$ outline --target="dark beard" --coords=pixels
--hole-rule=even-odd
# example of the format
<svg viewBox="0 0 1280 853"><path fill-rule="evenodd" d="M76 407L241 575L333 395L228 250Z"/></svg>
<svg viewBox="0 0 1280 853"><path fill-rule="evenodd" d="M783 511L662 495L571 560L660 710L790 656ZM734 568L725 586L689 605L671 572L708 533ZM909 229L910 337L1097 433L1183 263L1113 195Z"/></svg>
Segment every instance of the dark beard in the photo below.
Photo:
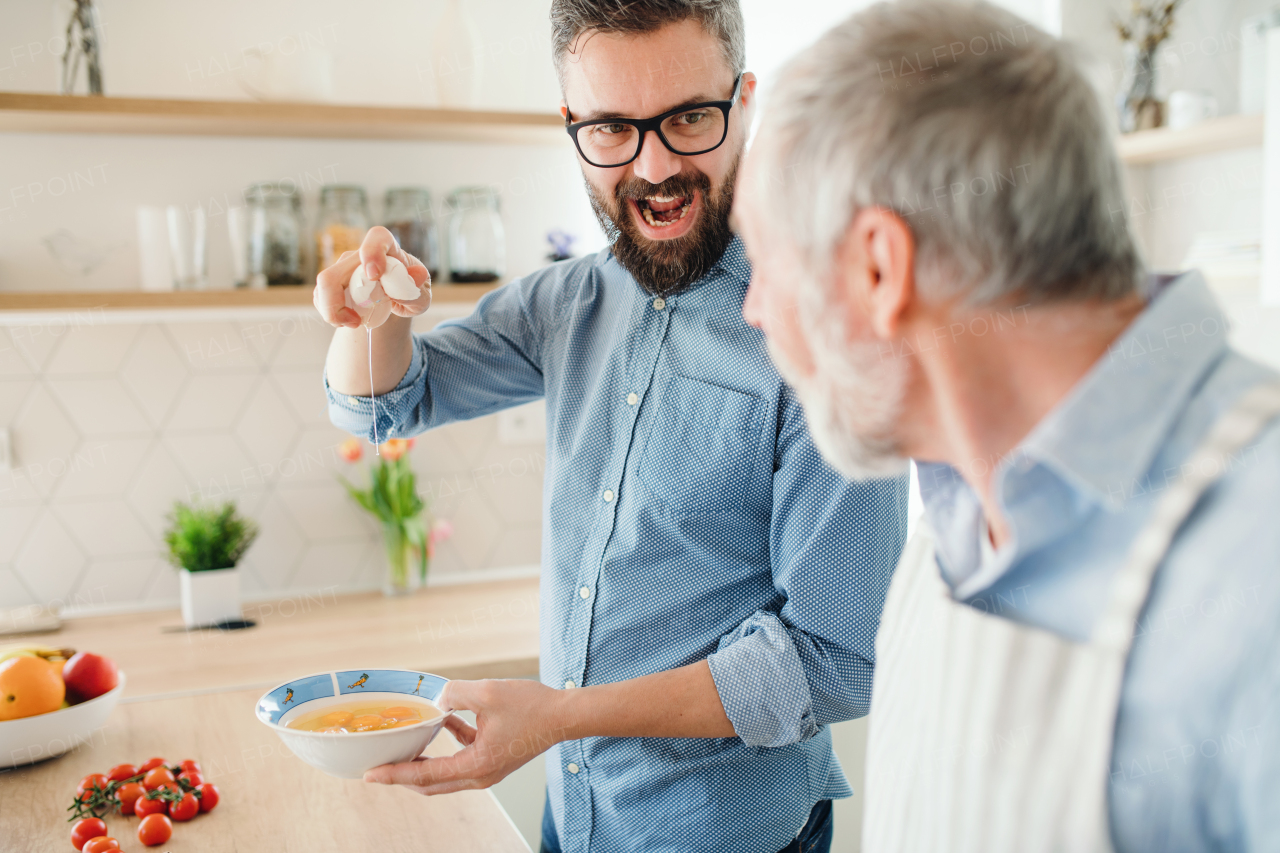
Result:
<svg viewBox="0 0 1280 853"><path fill-rule="evenodd" d="M612 252L624 269L630 272L643 289L656 296L668 296L682 292L703 277L720 259L734 236L729 224L735 180L741 156L740 152L735 158L719 192L713 194L709 177L703 172L680 173L656 185L634 176L619 183L610 204L605 202L588 179L584 179L593 209L601 226L611 243ZM702 195L702 208L699 219L687 233L671 240L651 240L643 235L628 209L628 199L641 199L647 196L691 197L696 190Z"/></svg>

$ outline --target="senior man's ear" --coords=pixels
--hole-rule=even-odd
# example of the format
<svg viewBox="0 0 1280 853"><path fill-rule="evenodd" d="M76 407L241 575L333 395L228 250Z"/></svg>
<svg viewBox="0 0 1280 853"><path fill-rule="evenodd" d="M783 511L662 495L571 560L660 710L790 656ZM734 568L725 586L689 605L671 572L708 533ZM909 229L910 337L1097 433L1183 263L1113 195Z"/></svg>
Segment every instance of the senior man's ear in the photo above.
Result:
<svg viewBox="0 0 1280 853"><path fill-rule="evenodd" d="M885 339L895 337L904 318L914 302L914 238L909 226L897 213L886 208L873 207L861 210L855 216L838 251L841 285L845 292L845 304L855 308L861 316L860 326L868 326L876 336Z"/></svg>

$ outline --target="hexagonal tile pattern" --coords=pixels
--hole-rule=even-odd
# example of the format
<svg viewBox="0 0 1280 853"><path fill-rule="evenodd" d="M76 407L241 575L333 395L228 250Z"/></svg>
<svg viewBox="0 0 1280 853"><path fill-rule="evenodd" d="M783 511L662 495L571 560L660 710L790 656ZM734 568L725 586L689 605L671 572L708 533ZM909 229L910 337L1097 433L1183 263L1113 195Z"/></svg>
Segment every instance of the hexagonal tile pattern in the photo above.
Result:
<svg viewBox="0 0 1280 853"><path fill-rule="evenodd" d="M278 466L289 453L298 435L299 429L298 420L292 409L282 397L276 385L266 376L254 390L234 427L234 432L257 464Z"/></svg>
<svg viewBox="0 0 1280 853"><path fill-rule="evenodd" d="M13 559L35 520L40 514L40 506L22 506L0 507L0 563L8 563Z"/></svg>
<svg viewBox="0 0 1280 853"><path fill-rule="evenodd" d="M55 379L48 382L50 388L69 414L82 436L91 436L133 434L151 432L151 424L120 381L115 376L90 379Z"/></svg>
<svg viewBox="0 0 1280 853"><path fill-rule="evenodd" d="M242 564L250 567L265 589L270 590L284 589L296 568L298 558L307 543L296 525L279 500L273 497L269 499L262 508L253 514L260 530L259 535L242 559Z"/></svg>
<svg viewBox="0 0 1280 853"><path fill-rule="evenodd" d="M228 430L235 423L256 383L248 377L241 375L210 374L194 376L187 381L180 393L165 428L173 431L212 430Z"/></svg>
<svg viewBox="0 0 1280 853"><path fill-rule="evenodd" d="M282 485L276 489L276 497L280 501L305 537L315 540L331 538L369 536L376 530L375 523L366 511L354 502L337 482L327 484L321 482L298 486Z"/></svg>
<svg viewBox="0 0 1280 853"><path fill-rule="evenodd" d="M191 501L193 485L163 446L158 443L151 447L145 459L141 462L136 476L129 489L127 500L144 526L153 537L160 537L168 524L167 517L176 501Z"/></svg>
<svg viewBox="0 0 1280 853"><path fill-rule="evenodd" d="M185 367L195 373L224 371L242 372L256 368L260 362L252 345L246 338L245 325L229 322L177 322L167 324L166 329L178 352Z"/></svg>
<svg viewBox="0 0 1280 853"><path fill-rule="evenodd" d="M70 530L81 550L94 559L153 551L162 547L161 541L146 530L126 503L120 500L55 502L53 508L60 521Z"/></svg>
<svg viewBox="0 0 1280 853"><path fill-rule="evenodd" d="M15 468L14 476L25 478L40 495L49 495L56 483L56 470L65 470L68 461L79 440L79 433L56 400L44 385L39 385L31 390L11 426L11 435Z"/></svg>
<svg viewBox="0 0 1280 853"><path fill-rule="evenodd" d="M62 339L44 369L46 375L55 376L96 374L109 375L114 374L122 364L140 329L135 325L90 323L70 325L61 335Z"/></svg>
<svg viewBox="0 0 1280 853"><path fill-rule="evenodd" d="M66 330L66 324L41 322L11 326L7 331L11 342L21 354L33 372L41 371Z"/></svg>
<svg viewBox="0 0 1280 853"><path fill-rule="evenodd" d="M124 495L136 474L138 466L155 439L148 438L91 438L83 441L68 458L57 480L56 498L63 499L100 497Z"/></svg>
<svg viewBox="0 0 1280 853"><path fill-rule="evenodd" d="M275 328L281 339L271 360L271 365L278 369L305 367L313 370L324 365L330 343L335 330L314 313L278 323Z"/></svg>
<svg viewBox="0 0 1280 853"><path fill-rule="evenodd" d="M79 602L89 602L93 605L123 604L144 599L157 567L164 563L157 556L93 560L78 583L73 599Z"/></svg>
<svg viewBox="0 0 1280 853"><path fill-rule="evenodd" d="M178 599L178 573L166 563L162 536L175 501L231 501L260 524L261 535L241 562L245 595L270 596L305 590L377 588L383 584L385 561L378 522L353 503L335 477L341 474L363 485L373 454L355 467L335 452L348 435L330 425L321 376L331 330L307 314L249 315L214 322L52 323L0 327L0 424L12 429L16 469L0 473L0 607L59 600L79 610L133 603L173 605ZM494 416L422 434L409 459L435 515L453 521L455 537L438 548L430 570L435 576L464 577L474 571L534 563L539 559L542 450L500 445ZM414 326L429 329L445 315L435 312Z"/></svg>
<svg viewBox="0 0 1280 853"><path fill-rule="evenodd" d="M31 377L35 372L32 365L19 349L8 329L2 329L0 333L0 377Z"/></svg>
<svg viewBox="0 0 1280 853"><path fill-rule="evenodd" d="M166 417L189 374L182 359L160 326L151 325L144 328L138 336L132 349L124 360L118 372L120 380L131 393L153 426L159 426Z"/></svg>
<svg viewBox="0 0 1280 853"><path fill-rule="evenodd" d="M315 370L304 371L274 372L270 377L280 390L284 400L290 405L302 424L310 426L331 424L328 413L328 403L323 384L322 374Z"/></svg>
<svg viewBox="0 0 1280 853"><path fill-rule="evenodd" d="M263 487L256 477L256 467L233 436L225 433L210 432L201 434L166 435L162 441L188 479L189 487L205 500L224 500L240 492Z"/></svg>
<svg viewBox="0 0 1280 853"><path fill-rule="evenodd" d="M354 539L312 543L304 552L289 585L295 589L323 589L331 587L348 588L353 584L371 547L371 543L364 539Z"/></svg>
<svg viewBox="0 0 1280 853"><path fill-rule="evenodd" d="M69 603L86 560L83 553L77 548L67 530L60 523L51 511L45 510L33 525L14 563L14 568L39 604Z"/></svg>
<svg viewBox="0 0 1280 853"><path fill-rule="evenodd" d="M11 567L0 565L0 609L14 609L38 603Z"/></svg>

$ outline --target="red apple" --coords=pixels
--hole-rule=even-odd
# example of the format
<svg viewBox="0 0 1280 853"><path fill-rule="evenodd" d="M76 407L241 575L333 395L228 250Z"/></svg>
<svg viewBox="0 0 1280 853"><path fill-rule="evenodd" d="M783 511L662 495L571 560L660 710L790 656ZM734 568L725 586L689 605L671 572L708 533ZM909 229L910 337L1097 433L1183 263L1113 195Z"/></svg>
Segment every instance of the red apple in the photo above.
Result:
<svg viewBox="0 0 1280 853"><path fill-rule="evenodd" d="M62 674L68 692L74 702L88 701L104 694L115 688L118 682L118 674L116 664L109 659L89 652L78 652L65 663Z"/></svg>

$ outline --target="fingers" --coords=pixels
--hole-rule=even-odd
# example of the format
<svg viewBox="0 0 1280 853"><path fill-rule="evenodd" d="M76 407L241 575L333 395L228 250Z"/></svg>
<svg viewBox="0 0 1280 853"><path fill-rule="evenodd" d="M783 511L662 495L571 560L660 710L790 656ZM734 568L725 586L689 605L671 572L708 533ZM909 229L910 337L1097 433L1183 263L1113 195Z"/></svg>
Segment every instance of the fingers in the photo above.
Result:
<svg viewBox="0 0 1280 853"><path fill-rule="evenodd" d="M474 742L478 732L476 728L455 715L451 715L445 718L444 727L464 746L469 746Z"/></svg>
<svg viewBox="0 0 1280 853"><path fill-rule="evenodd" d="M378 282L385 271L385 258L389 255L396 258L408 266L407 257L400 248L391 232L382 226L375 226L367 232L359 250L359 258L364 267L366 280Z"/></svg>
<svg viewBox="0 0 1280 853"><path fill-rule="evenodd" d="M345 306L345 289L352 274L360 262L358 253L349 251L344 253L329 267L319 273L313 293L313 303L325 322L335 326L357 328L361 323L358 313Z"/></svg>
<svg viewBox="0 0 1280 853"><path fill-rule="evenodd" d="M437 700L437 704L443 709L447 711L463 710L478 711L482 710L480 693L486 692L483 686L485 682L479 681L450 680L444 686Z"/></svg>
<svg viewBox="0 0 1280 853"><path fill-rule="evenodd" d="M480 755L475 746L466 748L451 756L435 758L420 757L409 762L376 767L366 772L364 781L377 784L400 785L421 789L424 794L435 786L457 783L471 783L468 787L481 787L482 783L478 776Z"/></svg>
<svg viewBox="0 0 1280 853"><path fill-rule="evenodd" d="M412 317L423 313L430 307L432 300L430 273L418 258L403 252L407 271L420 289L420 296L413 300L402 300L390 299L392 313L405 317Z"/></svg>

